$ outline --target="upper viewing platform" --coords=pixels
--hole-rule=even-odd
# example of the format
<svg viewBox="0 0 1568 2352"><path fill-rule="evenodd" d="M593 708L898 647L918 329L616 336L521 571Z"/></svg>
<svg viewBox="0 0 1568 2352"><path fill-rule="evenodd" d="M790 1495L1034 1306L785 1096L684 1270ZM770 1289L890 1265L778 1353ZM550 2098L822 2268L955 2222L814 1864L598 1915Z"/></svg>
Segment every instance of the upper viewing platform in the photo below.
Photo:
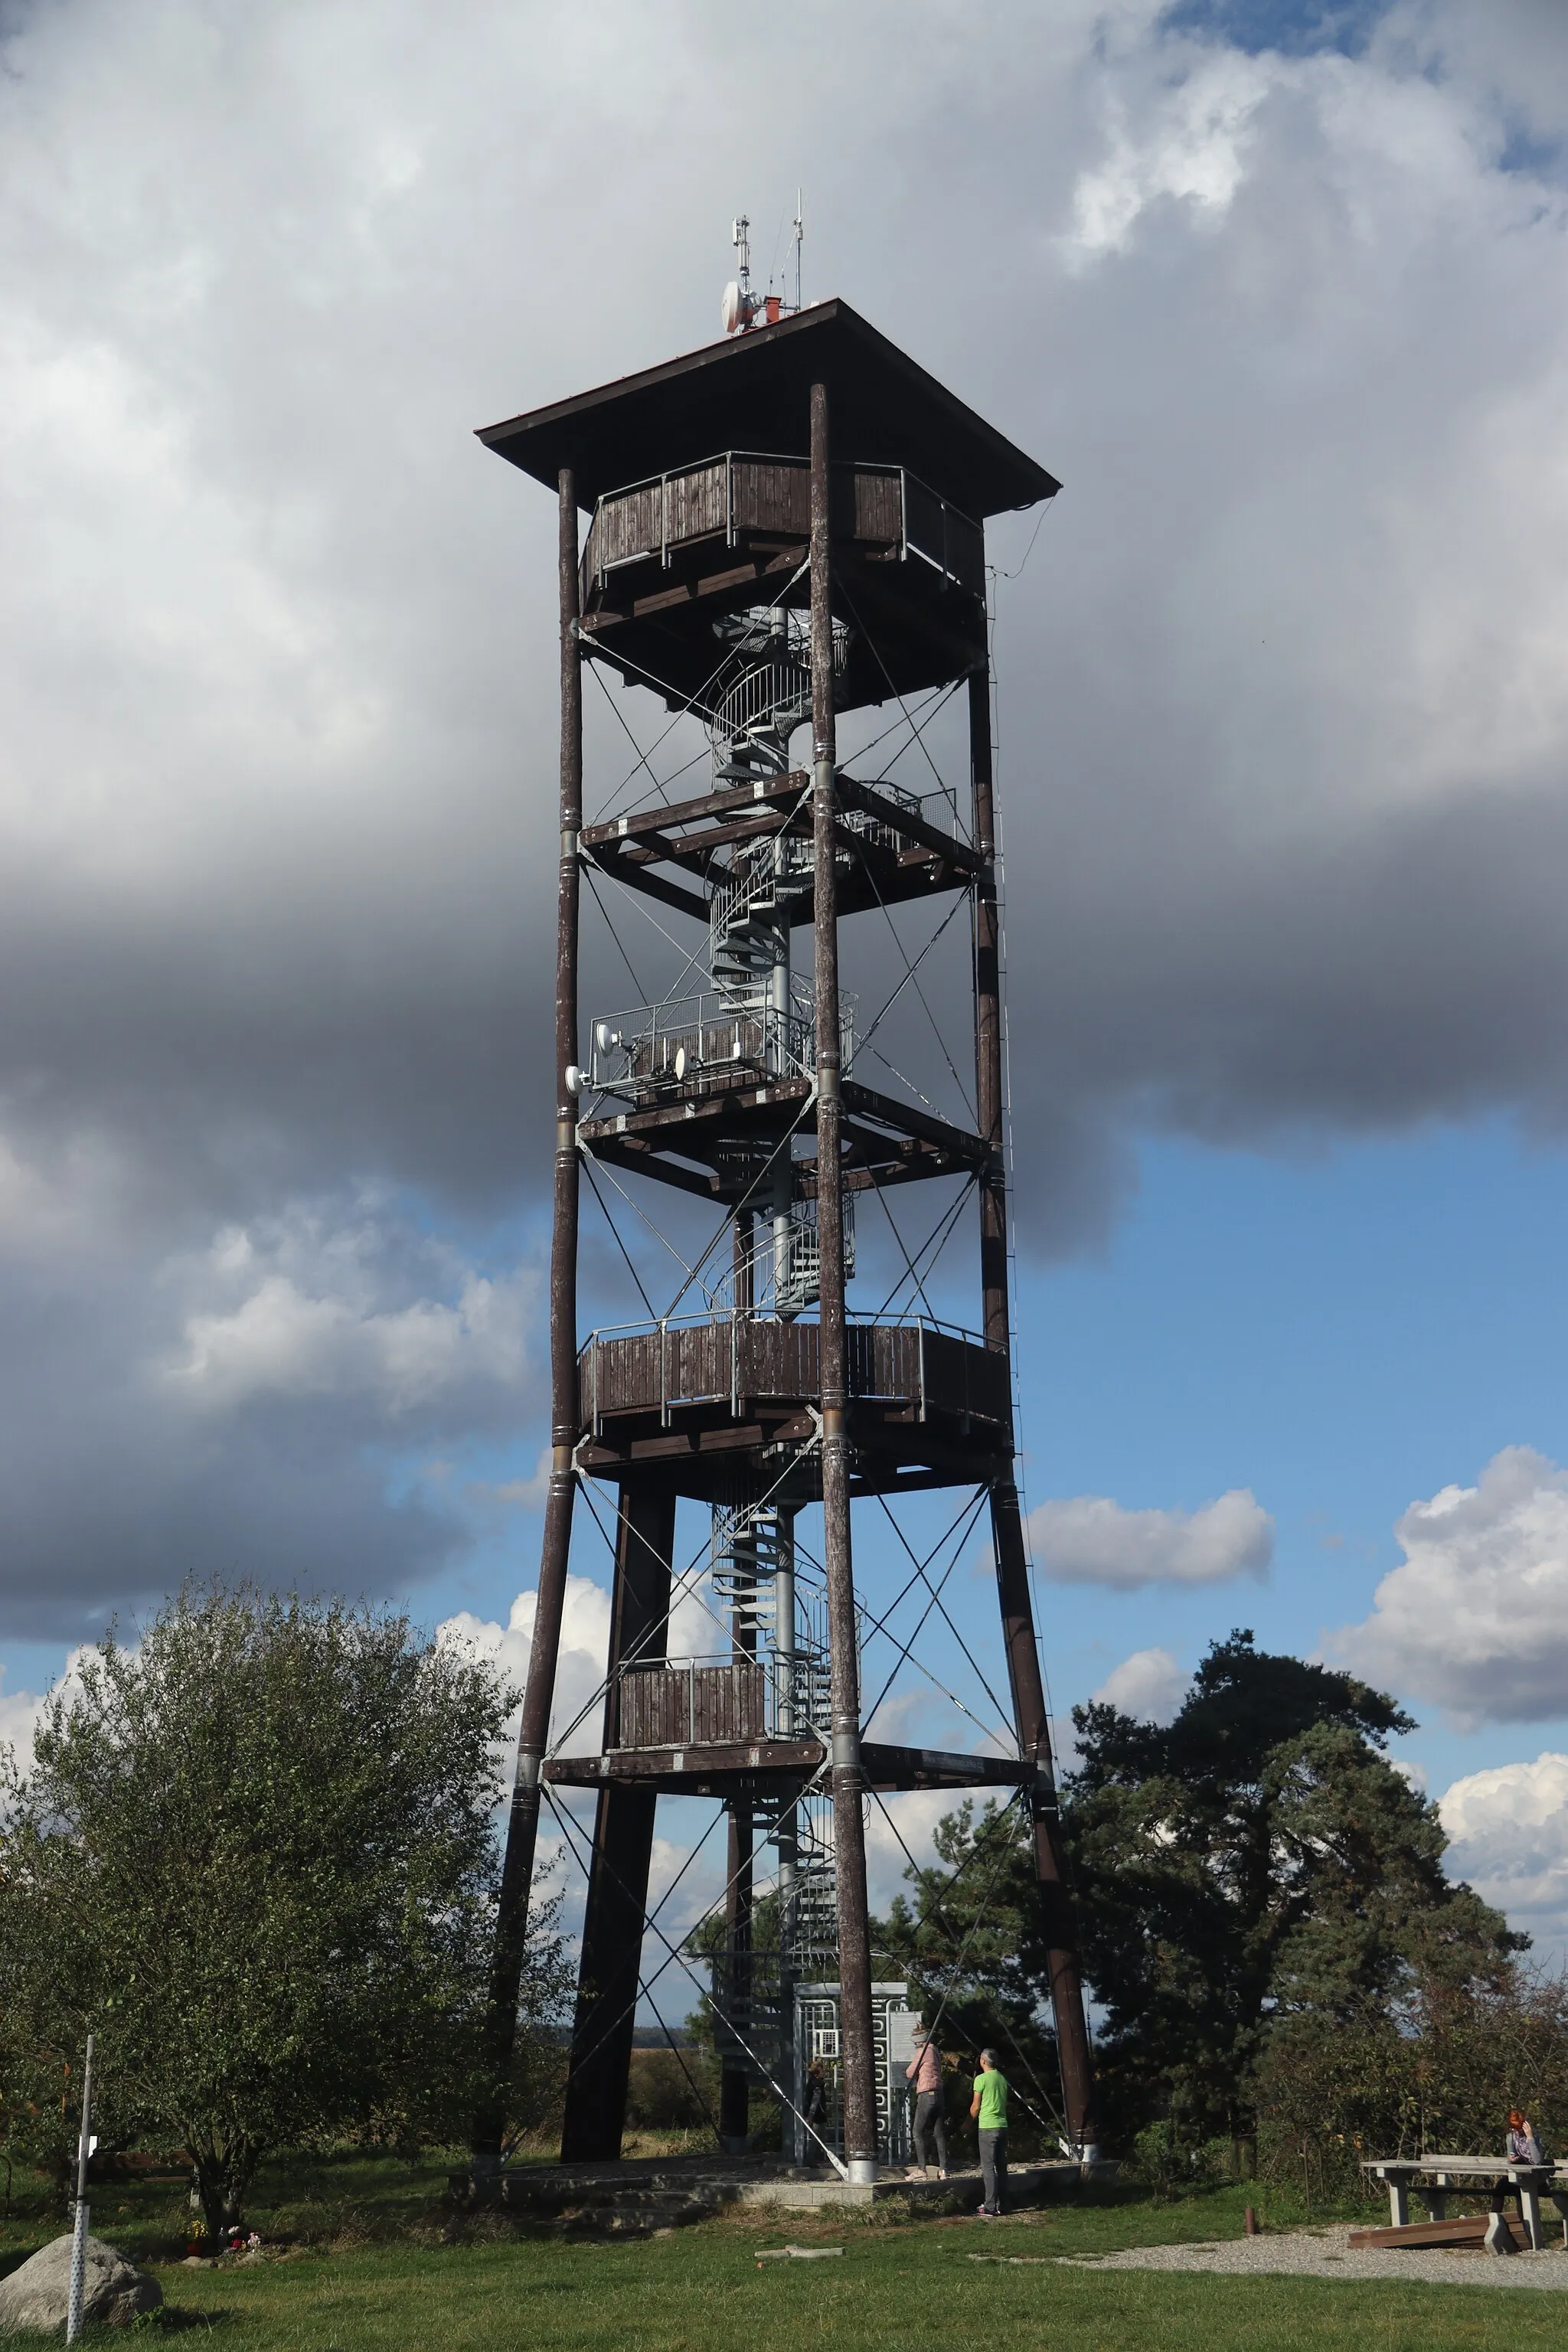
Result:
<svg viewBox="0 0 1568 2352"><path fill-rule="evenodd" d="M1033 505L1057 492L1058 481L845 304L834 299L624 379L480 431L485 444L550 488L572 467L579 504L592 515L580 579L584 635L596 652L678 706L699 707L715 667L714 621L763 603L803 608L807 604L809 387L826 383L833 410L834 608L848 636L835 702L843 710L944 684L971 671L986 656L984 521L993 513Z"/></svg>

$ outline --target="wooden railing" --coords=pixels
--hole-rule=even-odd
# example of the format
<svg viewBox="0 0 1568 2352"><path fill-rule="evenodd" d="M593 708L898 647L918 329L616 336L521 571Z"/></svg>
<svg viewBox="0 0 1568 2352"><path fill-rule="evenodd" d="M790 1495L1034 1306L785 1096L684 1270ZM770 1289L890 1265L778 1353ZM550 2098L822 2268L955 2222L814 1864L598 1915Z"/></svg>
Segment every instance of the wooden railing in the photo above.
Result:
<svg viewBox="0 0 1568 2352"><path fill-rule="evenodd" d="M757 532L807 538L809 531L809 467L807 459L730 452L603 496L597 502L582 558L581 590L584 608L616 569L656 557L667 565L675 551L704 540L721 539L732 548L743 534ZM835 470L836 528L851 540L899 556L917 558L978 597L985 592L983 528L901 467L856 465Z"/></svg>
<svg viewBox="0 0 1568 2352"><path fill-rule="evenodd" d="M579 1357L581 1425L598 1433L604 1421L626 1414L657 1414L665 1426L679 1411L705 1406L739 1417L746 1404L815 1401L820 1394L819 1325L806 1321L784 1323L739 1314L686 1324L670 1321L590 1337ZM933 1415L1000 1432L1009 1424L1010 1395L1007 1360L975 1339L919 1319L887 1325L850 1323L846 1332L847 1383L852 1399L902 1407L921 1423Z"/></svg>
<svg viewBox="0 0 1568 2352"><path fill-rule="evenodd" d="M619 1675L616 1744L622 1748L686 1748L715 1744L742 1744L763 1740L767 1735L766 1674L763 1665L746 1661L714 1664L693 1661L629 1667Z"/></svg>

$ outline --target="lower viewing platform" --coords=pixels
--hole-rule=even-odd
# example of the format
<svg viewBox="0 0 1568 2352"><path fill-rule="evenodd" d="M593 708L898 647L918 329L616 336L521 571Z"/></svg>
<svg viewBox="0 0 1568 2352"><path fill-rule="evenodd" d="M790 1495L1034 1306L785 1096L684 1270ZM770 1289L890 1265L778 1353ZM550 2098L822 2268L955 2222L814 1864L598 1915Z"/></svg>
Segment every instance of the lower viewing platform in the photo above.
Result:
<svg viewBox="0 0 1568 2352"><path fill-rule="evenodd" d="M557 1758L544 1764L544 1779L553 1786L589 1788L634 1784L663 1794L721 1798L745 1795L782 1778L794 1783L811 1780L826 1768L829 1749L825 1740L815 1736L798 1738L762 1738L747 1744L717 1741L689 1748L614 1749L597 1757ZM920 1789L1016 1788L1034 1780L1034 1763L1016 1758L933 1750L865 1740L860 1750L866 1788L885 1793Z"/></svg>
<svg viewBox="0 0 1568 2352"><path fill-rule="evenodd" d="M630 1474L666 1480L679 1496L722 1501L778 1462L778 1448L809 1448L820 1403L820 1326L809 1320L784 1322L735 1313L688 1321L669 1320L592 1334L579 1356L580 1466L591 1475L616 1479ZM850 1323L846 1335L854 1493L983 1483L1009 1466L1013 1444L1009 1361L973 1336L921 1318L893 1323Z"/></svg>

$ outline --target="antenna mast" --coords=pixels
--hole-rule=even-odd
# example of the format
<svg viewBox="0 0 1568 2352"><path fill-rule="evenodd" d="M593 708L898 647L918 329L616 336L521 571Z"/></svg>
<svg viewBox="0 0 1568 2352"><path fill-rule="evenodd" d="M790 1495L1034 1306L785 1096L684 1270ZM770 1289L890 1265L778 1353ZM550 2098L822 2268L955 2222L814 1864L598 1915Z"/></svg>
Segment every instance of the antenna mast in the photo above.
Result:
<svg viewBox="0 0 1568 2352"><path fill-rule="evenodd" d="M751 281L749 217L742 214L732 220L731 241L737 256L737 275L724 289L721 305L721 323L726 335L744 334L759 324L772 325L787 313L802 310L802 252L804 224L802 194L798 187L793 226L795 269L795 297L793 304L773 290L772 276L766 295L753 291Z"/></svg>

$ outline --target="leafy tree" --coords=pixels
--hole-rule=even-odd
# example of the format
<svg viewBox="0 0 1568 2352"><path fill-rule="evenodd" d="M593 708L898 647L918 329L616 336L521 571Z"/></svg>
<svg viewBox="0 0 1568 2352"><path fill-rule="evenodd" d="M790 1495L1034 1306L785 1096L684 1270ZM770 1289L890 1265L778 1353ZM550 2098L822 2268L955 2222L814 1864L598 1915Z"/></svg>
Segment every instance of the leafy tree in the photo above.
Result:
<svg viewBox="0 0 1568 2352"><path fill-rule="evenodd" d="M1101 2017L1097 2063L1106 2125L1122 2141L1160 2115L1194 2142L1253 2131L1255 2072L1269 2039L1293 2020L1347 2032L1409 2031L1414 2003L1501 1992L1522 1937L1442 1867L1446 1841L1437 1815L1383 1752L1388 1735L1412 1727L1391 1699L1346 1674L1257 1650L1249 1631L1211 1646L1182 1710L1168 1727L1138 1722L1102 1704L1074 1710L1079 1759L1063 1782L1064 1828L1087 1976ZM1049 1972L1039 1933L1031 1845L1017 1811L963 1806L938 1826L939 1867L911 1873L916 1901L900 1900L879 1933L927 1989L948 1989L948 2015L973 2035L1026 2052L1039 2081L1055 2078L1046 2032Z"/></svg>
<svg viewBox="0 0 1568 2352"><path fill-rule="evenodd" d="M1467 1886L1449 1883L1441 1864L1447 1841L1436 1812L1382 1752L1388 1734L1413 1727L1390 1698L1345 1674L1257 1651L1248 1631L1212 1645L1182 1710L1168 1727L1134 1722L1104 1704L1075 1710L1080 1762L1067 1782L1068 1833L1088 1973L1105 2018L1101 2055L1114 2104L1135 2113L1154 2086L1199 2135L1251 2130L1251 2077L1267 2035L1279 2020L1304 2013L1340 2023L1393 2013L1418 1979L1457 1988L1496 1980L1522 1940Z"/></svg>
<svg viewBox="0 0 1568 2352"><path fill-rule="evenodd" d="M161 1609L134 1650L108 1638L50 1699L26 1782L10 1770L0 1805L0 2062L13 2115L31 2114L36 2154L75 2129L58 2086L91 2027L98 2034L100 2131L110 2145L154 2136L187 2147L210 2236L235 2221L259 2159L268 2150L352 2137L405 2145L459 2136L472 2105L497 1886L497 1742L513 1698L487 1661L417 1636L405 1617L361 1606L194 1590ZM552 2010L560 1995L560 1950L546 1919L536 1937L522 2003L527 2022ZM539 2054L536 2035L521 2032L514 2096L526 2096Z"/></svg>

